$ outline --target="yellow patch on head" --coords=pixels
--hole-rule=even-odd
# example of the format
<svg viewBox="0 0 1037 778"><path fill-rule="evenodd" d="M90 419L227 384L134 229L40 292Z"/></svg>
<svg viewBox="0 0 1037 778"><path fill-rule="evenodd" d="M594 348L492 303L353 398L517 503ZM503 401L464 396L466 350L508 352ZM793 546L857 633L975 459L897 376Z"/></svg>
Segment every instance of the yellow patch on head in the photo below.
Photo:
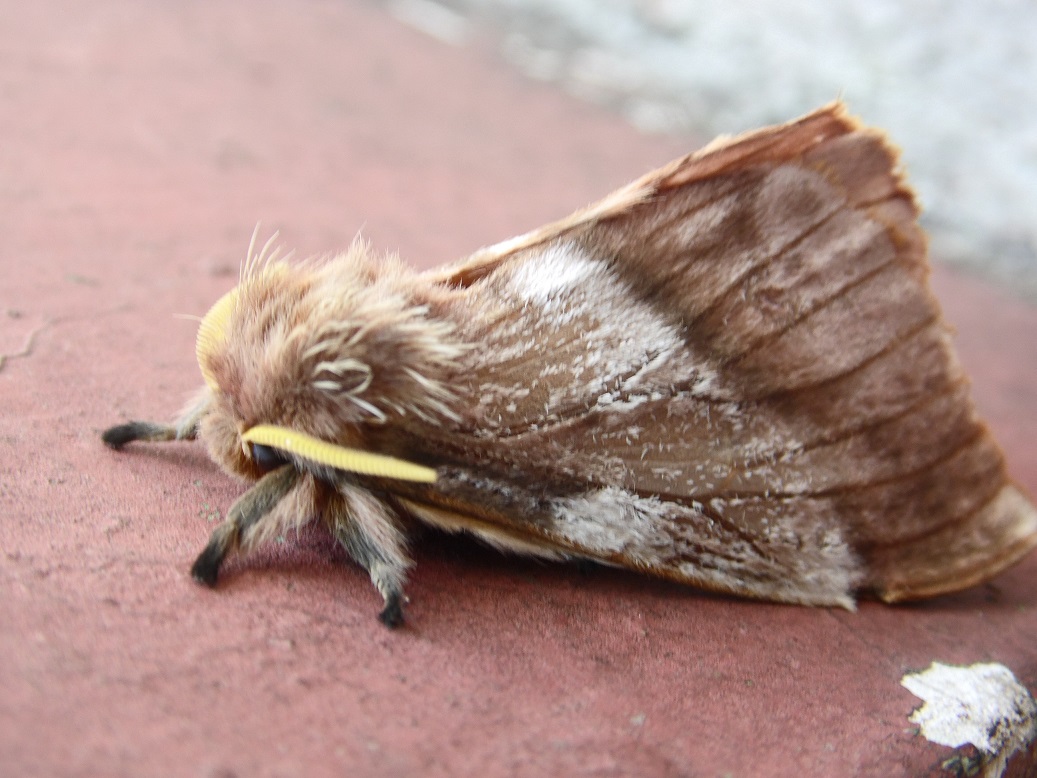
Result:
<svg viewBox="0 0 1037 778"><path fill-rule="evenodd" d="M241 435L243 442L269 446L292 454L306 460L348 472L379 477L418 482L433 483L437 477L435 469L392 457L333 444L297 431L273 425L256 425Z"/></svg>
<svg viewBox="0 0 1037 778"><path fill-rule="evenodd" d="M235 287L221 297L210 309L202 320L198 332L196 342L196 357L203 377L207 385L215 392L219 387L208 364L211 357L226 338L226 329L238 297L238 288Z"/></svg>

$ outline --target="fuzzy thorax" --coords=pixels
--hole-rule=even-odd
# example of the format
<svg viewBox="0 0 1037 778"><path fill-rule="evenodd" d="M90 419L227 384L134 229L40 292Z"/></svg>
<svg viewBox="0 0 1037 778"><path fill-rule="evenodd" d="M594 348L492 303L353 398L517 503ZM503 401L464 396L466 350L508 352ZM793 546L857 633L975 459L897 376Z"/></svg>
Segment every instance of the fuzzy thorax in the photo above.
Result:
<svg viewBox="0 0 1037 778"><path fill-rule="evenodd" d="M364 448L365 432L400 417L411 416L433 425L456 417L451 387L464 346L456 339L454 326L438 312L425 283L417 283L414 273L393 258L373 258L364 244L356 243L348 252L331 259L290 264L280 261L248 262L239 285L203 321L198 353L200 366L213 393L211 411L203 422L202 433L215 459L232 472L255 478L256 468L243 452L240 435L256 425L269 424L299 431L341 445Z"/></svg>

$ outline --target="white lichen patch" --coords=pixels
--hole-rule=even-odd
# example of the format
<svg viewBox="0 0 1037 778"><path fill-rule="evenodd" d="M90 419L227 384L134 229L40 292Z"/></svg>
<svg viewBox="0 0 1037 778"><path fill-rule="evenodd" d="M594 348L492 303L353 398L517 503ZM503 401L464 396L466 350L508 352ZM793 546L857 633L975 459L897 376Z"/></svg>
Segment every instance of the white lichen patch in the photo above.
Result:
<svg viewBox="0 0 1037 778"><path fill-rule="evenodd" d="M1026 688L1019 683L1008 668L998 663L978 663L967 667L953 666L934 662L926 671L906 674L901 680L901 685L926 702L911 714L909 720L919 726L922 735L932 742L955 748L970 743L988 757L983 775L997 778L1002 775L1008 760L1017 751L1026 747L1037 738L1037 703Z"/></svg>

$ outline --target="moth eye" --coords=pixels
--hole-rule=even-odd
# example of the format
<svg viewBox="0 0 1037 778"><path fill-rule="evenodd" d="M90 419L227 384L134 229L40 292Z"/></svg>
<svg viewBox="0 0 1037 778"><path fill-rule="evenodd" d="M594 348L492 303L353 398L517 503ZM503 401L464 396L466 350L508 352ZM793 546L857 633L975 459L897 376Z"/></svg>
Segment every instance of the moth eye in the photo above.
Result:
<svg viewBox="0 0 1037 778"><path fill-rule="evenodd" d="M279 450L269 446L255 443L252 443L252 456L255 463L260 470L264 473L271 471L287 463L288 461Z"/></svg>

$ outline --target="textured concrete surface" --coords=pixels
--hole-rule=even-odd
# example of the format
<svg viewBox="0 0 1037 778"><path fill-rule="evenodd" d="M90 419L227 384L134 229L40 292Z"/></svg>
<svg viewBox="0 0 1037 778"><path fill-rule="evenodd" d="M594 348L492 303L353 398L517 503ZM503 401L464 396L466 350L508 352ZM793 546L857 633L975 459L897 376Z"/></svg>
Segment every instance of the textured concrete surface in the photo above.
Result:
<svg viewBox="0 0 1037 778"><path fill-rule="evenodd" d="M303 254L340 249L361 229L374 242L426 266L564 214L692 145L641 137L617 119L515 75L477 48L454 49L397 23L377 7L340 2L143 4L108 0L84 6L45 1L0 7L0 353L8 355L0 374L0 772L10 775L214 776L450 775L938 775L951 750L920 739L906 717L921 702L898 684L902 675L932 663L1002 662L1031 690L1037 685L1037 556L983 587L925 604L893 608L867 602L854 614L733 601L625 573L515 560L461 540L427 537L417 550L408 629L390 634L374 618L379 603L367 580L320 533L305 533L231 565L215 592L196 586L186 571L216 520L240 491L192 444L108 452L97 436L110 423L133 417L168 418L199 381L193 355L194 322L230 285L257 220ZM1023 486L1037 492L1037 354L1032 347L1037 311L943 269L934 278L975 379L975 391Z"/></svg>

